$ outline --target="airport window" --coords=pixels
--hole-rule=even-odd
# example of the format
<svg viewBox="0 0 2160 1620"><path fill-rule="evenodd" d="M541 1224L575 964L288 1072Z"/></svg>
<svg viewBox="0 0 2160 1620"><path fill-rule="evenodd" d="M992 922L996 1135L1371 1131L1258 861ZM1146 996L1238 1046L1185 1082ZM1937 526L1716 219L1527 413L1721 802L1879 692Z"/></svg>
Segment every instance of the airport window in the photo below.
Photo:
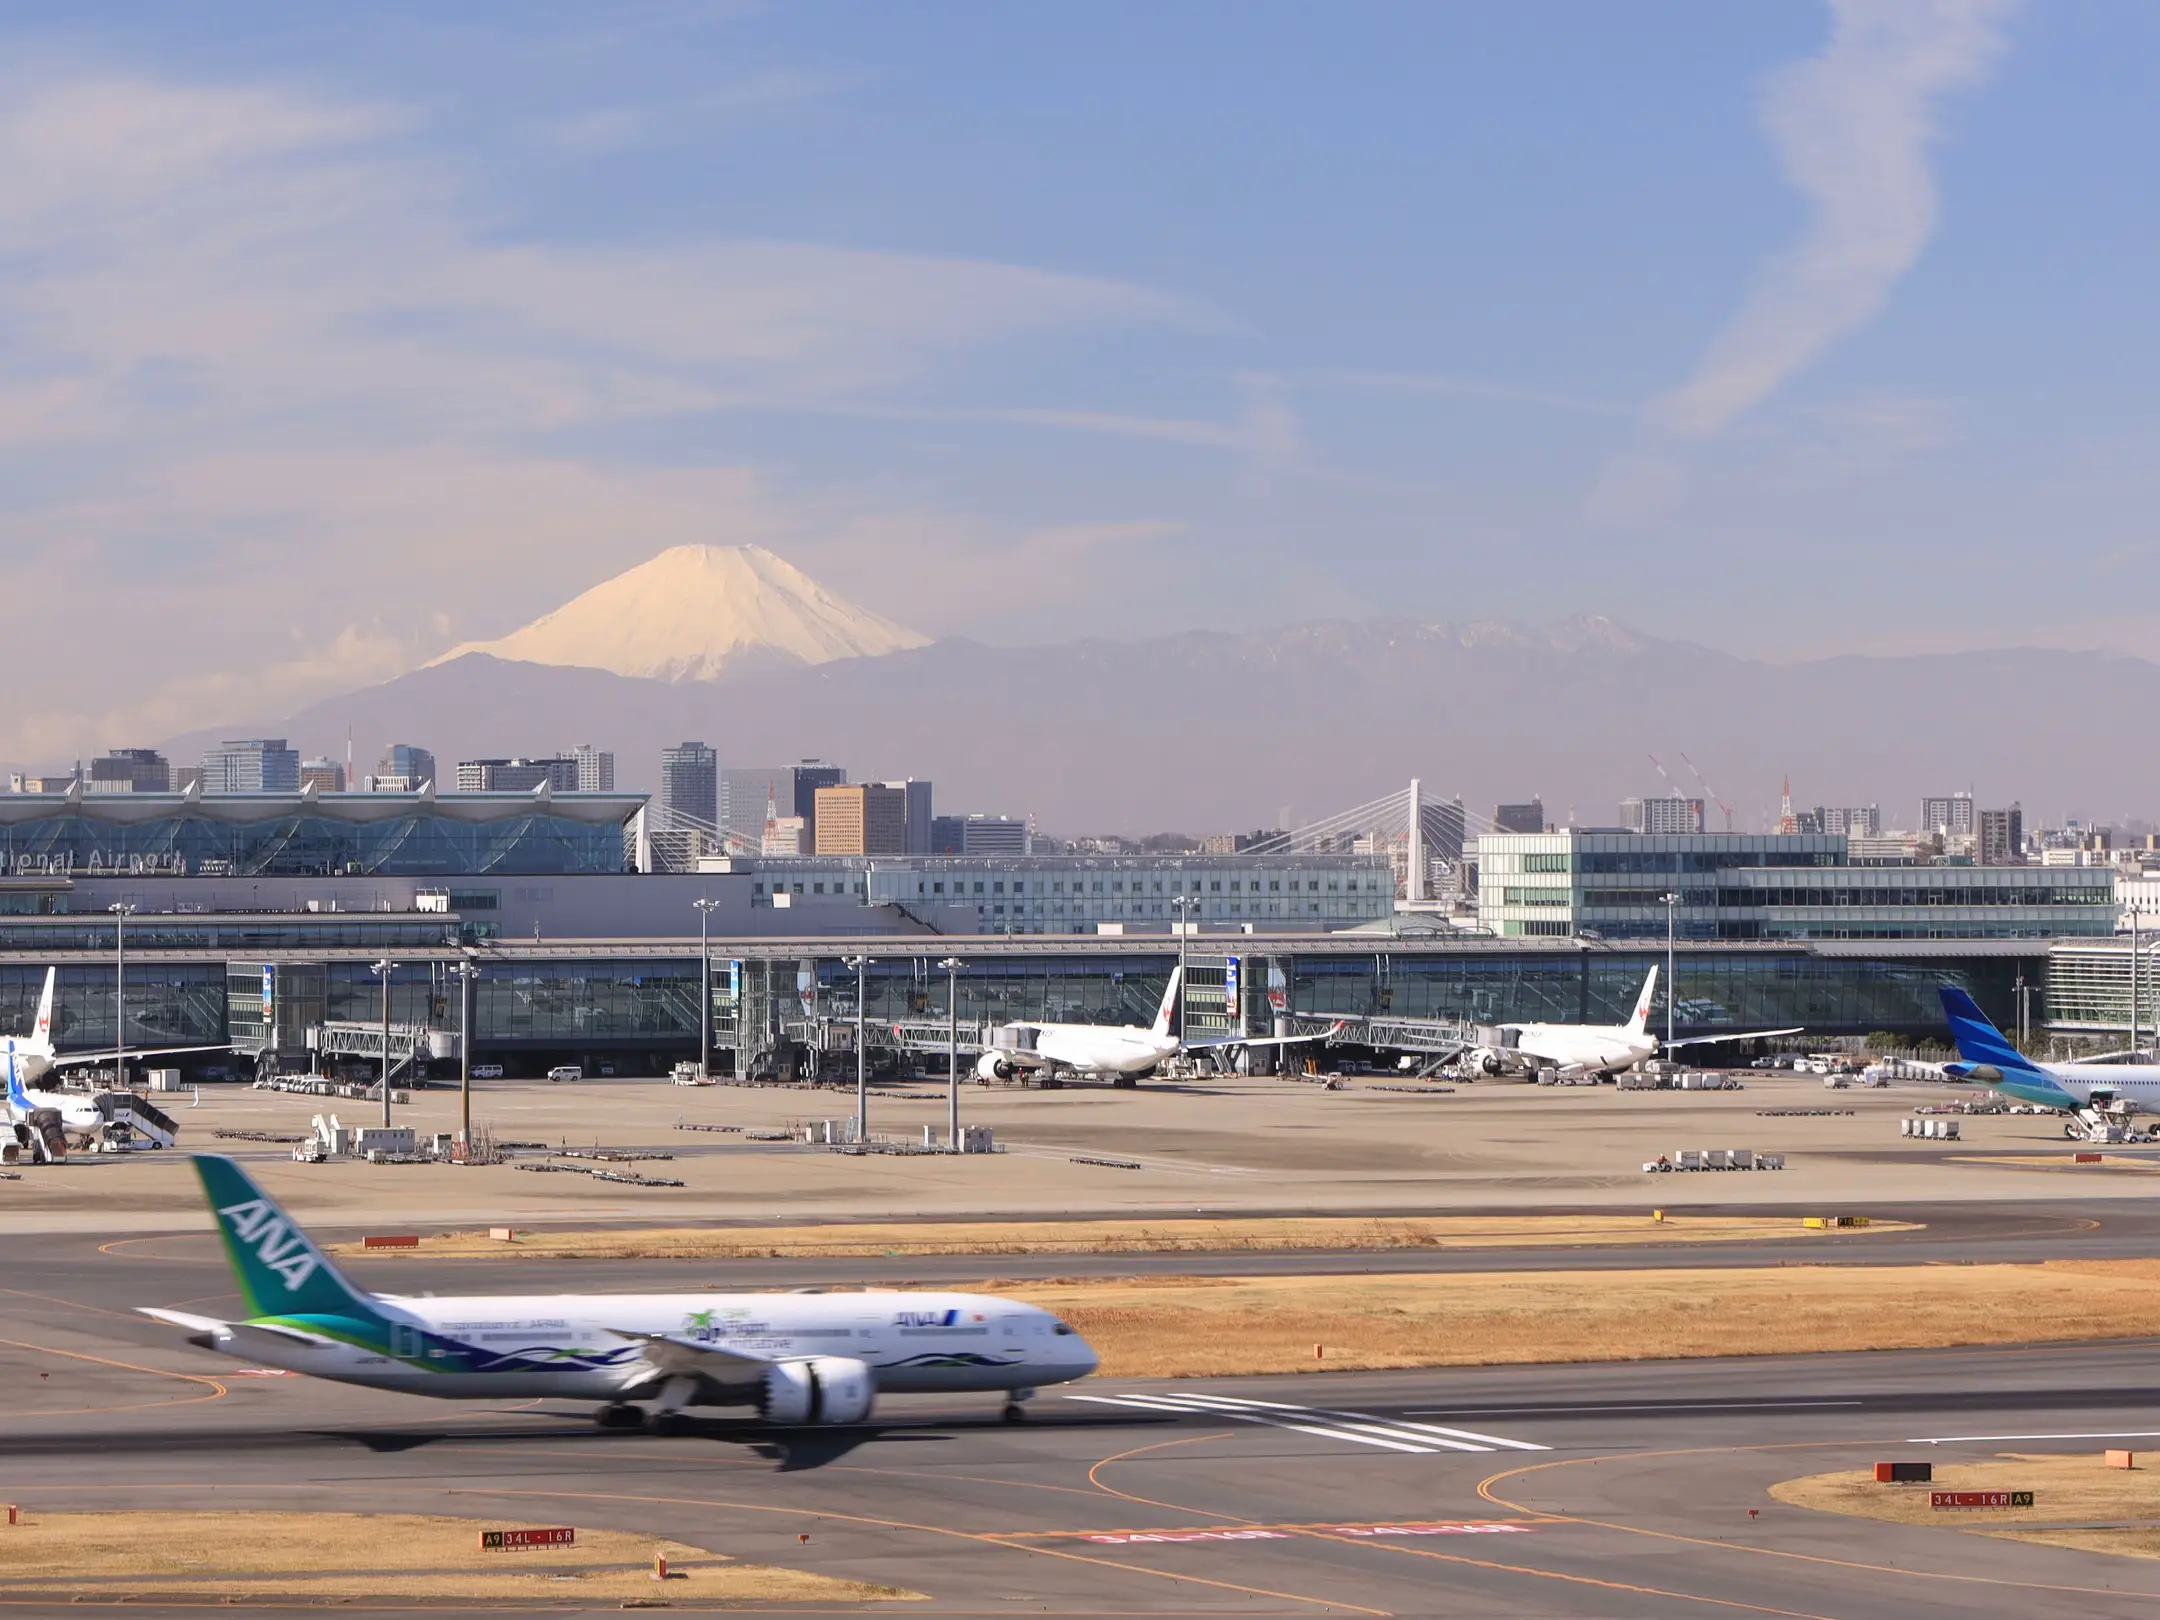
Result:
<svg viewBox="0 0 2160 1620"><path fill-rule="evenodd" d="M973 892L978 895L984 893L984 885L981 881L974 882Z"/></svg>
<svg viewBox="0 0 2160 1620"><path fill-rule="evenodd" d="M813 885L813 892L818 895L823 895L825 892L825 884L822 882L818 882Z"/></svg>
<svg viewBox="0 0 2160 1620"><path fill-rule="evenodd" d="M994 883L992 887L995 894L1004 894L1004 885L1002 881Z"/></svg>
<svg viewBox="0 0 2160 1620"><path fill-rule="evenodd" d="M1021 894L1026 892L1026 887L1024 882L1015 882L1012 888L1012 892L1016 894Z"/></svg>
<svg viewBox="0 0 2160 1620"><path fill-rule="evenodd" d="M1271 880L1269 883L1269 892L1278 892L1280 888L1280 884L1278 880ZM1254 887L1257 889L1257 882Z"/></svg>
<svg viewBox="0 0 2160 1620"><path fill-rule="evenodd" d="M945 891L945 885L941 882L933 883L933 894L943 894Z"/></svg>
<svg viewBox="0 0 2160 1620"><path fill-rule="evenodd" d="M797 882L792 885L792 892L796 895L802 895L804 892L804 886L802 882Z"/></svg>
<svg viewBox="0 0 2160 1620"><path fill-rule="evenodd" d="M1211 881L1209 887L1211 892L1220 892L1221 888L1221 884L1219 880Z"/></svg>

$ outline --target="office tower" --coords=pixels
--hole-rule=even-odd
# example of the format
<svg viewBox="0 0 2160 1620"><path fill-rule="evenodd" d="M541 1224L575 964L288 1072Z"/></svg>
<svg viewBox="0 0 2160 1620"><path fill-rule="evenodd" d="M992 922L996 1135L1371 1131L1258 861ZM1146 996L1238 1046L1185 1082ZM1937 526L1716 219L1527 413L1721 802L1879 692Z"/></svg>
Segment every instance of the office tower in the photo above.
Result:
<svg viewBox="0 0 2160 1620"><path fill-rule="evenodd" d="M1525 803L1496 805L1493 816L1496 831L1504 833L1543 833L1546 829L1545 814L1541 799L1534 799Z"/></svg>
<svg viewBox="0 0 2160 1620"><path fill-rule="evenodd" d="M615 788L615 758L612 752L596 749L592 744L581 744L570 751L568 757L575 762L577 770L576 791L612 793Z"/></svg>
<svg viewBox="0 0 2160 1620"><path fill-rule="evenodd" d="M1979 863L1984 866L2024 865L2021 805L2015 804L2007 808L1979 811Z"/></svg>
<svg viewBox="0 0 2160 1620"><path fill-rule="evenodd" d="M325 757L319 757L302 762L299 773L300 787L303 792L312 786L318 793L343 792L345 788L344 768L341 764Z"/></svg>
<svg viewBox="0 0 2160 1620"><path fill-rule="evenodd" d="M365 790L371 792L400 793L419 792L424 786L438 782L436 759L430 750L400 743L387 746L374 774L365 779Z"/></svg>
<svg viewBox="0 0 2160 1620"><path fill-rule="evenodd" d="M1974 797L1969 791L1945 796L1923 797L1920 830L1924 832L1952 835L1973 835L1977 830Z"/></svg>
<svg viewBox="0 0 2160 1620"><path fill-rule="evenodd" d="M154 749L115 749L92 761L85 790L94 793L164 793L172 790L172 774L169 762Z"/></svg>
<svg viewBox="0 0 2160 1620"><path fill-rule="evenodd" d="M1621 801L1621 822L1629 831L1646 834L1700 833L1704 830L1705 801L1699 798L1688 798L1675 794L1649 798L1630 797Z"/></svg>
<svg viewBox="0 0 2160 1620"><path fill-rule="evenodd" d="M907 796L905 788L879 784L855 784L819 788L815 799L817 814L812 833L816 855L904 855L907 851Z"/></svg>
<svg viewBox="0 0 2160 1620"><path fill-rule="evenodd" d="M461 793L476 792L532 792L544 784L553 792L575 792L578 786L578 763L573 759L555 757L542 759L496 758L461 761L456 766L456 790Z"/></svg>
<svg viewBox="0 0 2160 1620"><path fill-rule="evenodd" d="M202 765L202 789L205 794L279 793L296 794L300 791L300 757L297 751L288 747L285 739L228 740L204 753Z"/></svg>

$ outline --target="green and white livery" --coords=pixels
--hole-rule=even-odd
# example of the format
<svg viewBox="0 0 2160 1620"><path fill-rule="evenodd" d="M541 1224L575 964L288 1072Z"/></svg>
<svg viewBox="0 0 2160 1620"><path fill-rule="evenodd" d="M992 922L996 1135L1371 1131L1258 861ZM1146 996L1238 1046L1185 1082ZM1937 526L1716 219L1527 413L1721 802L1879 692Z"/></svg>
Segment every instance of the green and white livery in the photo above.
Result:
<svg viewBox="0 0 2160 1620"><path fill-rule="evenodd" d="M603 1426L669 1428L689 1406L750 1406L768 1421L787 1425L863 1422L880 1393L1003 1393L1007 1420L1018 1420L1022 1403L1041 1386L1080 1379L1095 1371L1099 1358L1072 1329L1039 1308L983 1294L907 1292L408 1297L371 1294L351 1283L294 1220L229 1157L194 1157L247 1313L235 1322L156 1307L141 1313L186 1330L191 1343L258 1363L332 1380L443 1398L558 1398L598 1403Z"/></svg>

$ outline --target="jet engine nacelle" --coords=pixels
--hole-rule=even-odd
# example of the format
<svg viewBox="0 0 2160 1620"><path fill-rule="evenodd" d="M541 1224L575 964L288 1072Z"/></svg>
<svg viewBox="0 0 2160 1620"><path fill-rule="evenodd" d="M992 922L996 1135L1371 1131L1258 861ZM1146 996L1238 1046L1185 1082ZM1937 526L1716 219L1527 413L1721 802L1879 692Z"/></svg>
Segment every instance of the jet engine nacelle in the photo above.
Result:
<svg viewBox="0 0 2160 1620"><path fill-rule="evenodd" d="M994 1052L984 1052L976 1065L977 1079L984 1081L1007 1081L1013 1078L1017 1071L1014 1065Z"/></svg>
<svg viewBox="0 0 2160 1620"><path fill-rule="evenodd" d="M1478 1050L1473 1056L1472 1063L1473 1072L1489 1076L1498 1076L1506 1072L1507 1064L1504 1055L1497 1050L1487 1048Z"/></svg>
<svg viewBox="0 0 2160 1620"><path fill-rule="evenodd" d="M767 1422L796 1425L827 1425L857 1423L868 1418L874 1402L875 1385L871 1367L857 1358L819 1357L806 1360L775 1363L768 1367L760 1402L761 1415Z"/></svg>

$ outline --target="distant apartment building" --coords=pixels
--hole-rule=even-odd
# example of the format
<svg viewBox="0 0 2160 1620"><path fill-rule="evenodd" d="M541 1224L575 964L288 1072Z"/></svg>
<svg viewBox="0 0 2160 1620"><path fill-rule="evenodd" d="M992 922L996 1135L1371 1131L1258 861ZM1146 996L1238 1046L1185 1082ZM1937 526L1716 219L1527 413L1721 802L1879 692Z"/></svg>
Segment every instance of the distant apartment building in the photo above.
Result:
<svg viewBox="0 0 2160 1620"><path fill-rule="evenodd" d="M1871 804L1864 806L1818 806L1812 813L1814 831L1848 836L1875 837L1881 834L1881 816L1878 806Z"/></svg>
<svg viewBox="0 0 2160 1620"><path fill-rule="evenodd" d="M570 751L568 757L575 762L577 769L577 792L613 792L615 788L615 757L612 751L600 750L589 744L581 744Z"/></svg>
<svg viewBox="0 0 2160 1620"><path fill-rule="evenodd" d="M1704 832L1705 800L1674 794L1649 798L1630 797L1621 801L1621 823L1628 831L1654 835L1696 833Z"/></svg>
<svg viewBox="0 0 2160 1620"><path fill-rule="evenodd" d="M864 783L819 788L815 796L816 816L811 832L816 855L907 855L907 797L904 787Z"/></svg>
<svg viewBox="0 0 2160 1620"><path fill-rule="evenodd" d="M1978 828L1974 797L1970 792L1924 797L1921 806L1920 830L1928 833L1969 836L1976 835Z"/></svg>
<svg viewBox="0 0 2160 1620"><path fill-rule="evenodd" d="M935 855L1006 856L1027 855L1030 851L1030 838L1026 820L983 814L956 815L933 818L931 854Z"/></svg>
<svg viewBox="0 0 2160 1620"><path fill-rule="evenodd" d="M1982 866L2008 866L2024 864L2024 848L2021 806L2014 804L2007 808L1979 811L1979 861Z"/></svg>
<svg viewBox="0 0 2160 1620"><path fill-rule="evenodd" d="M796 816L775 816L767 821L759 846L760 855L768 857L799 857L813 854L809 841L808 827L804 818Z"/></svg>
<svg viewBox="0 0 2160 1620"><path fill-rule="evenodd" d="M300 790L305 792L312 788L319 793L343 792L345 788L345 771L341 764L326 757L316 757L302 762L299 772Z"/></svg>
<svg viewBox="0 0 2160 1620"><path fill-rule="evenodd" d="M436 758L428 749L406 744L391 744L386 749L373 774L363 779L366 792L394 793L413 793L438 781Z"/></svg>
<svg viewBox="0 0 2160 1620"><path fill-rule="evenodd" d="M228 740L205 752L202 763L202 792L207 795L266 793L297 794L300 790L300 755L281 738Z"/></svg>
<svg viewBox="0 0 2160 1620"><path fill-rule="evenodd" d="M456 767L456 791L460 793L495 792L532 792L545 784L552 792L578 792L578 765L575 760L559 757L537 759L511 758L460 761Z"/></svg>
<svg viewBox="0 0 2160 1620"><path fill-rule="evenodd" d="M115 749L91 762L85 790L92 793L164 793L172 790L172 770L166 758L153 749Z"/></svg>
<svg viewBox="0 0 2160 1620"><path fill-rule="evenodd" d="M64 775L33 775L22 773L11 773L9 780L10 792L24 794L65 794L75 787L79 779L74 773Z"/></svg>
<svg viewBox="0 0 2160 1620"><path fill-rule="evenodd" d="M1523 803L1496 805L1492 819L1497 832L1522 834L1543 833L1546 829L1545 811L1540 798Z"/></svg>

